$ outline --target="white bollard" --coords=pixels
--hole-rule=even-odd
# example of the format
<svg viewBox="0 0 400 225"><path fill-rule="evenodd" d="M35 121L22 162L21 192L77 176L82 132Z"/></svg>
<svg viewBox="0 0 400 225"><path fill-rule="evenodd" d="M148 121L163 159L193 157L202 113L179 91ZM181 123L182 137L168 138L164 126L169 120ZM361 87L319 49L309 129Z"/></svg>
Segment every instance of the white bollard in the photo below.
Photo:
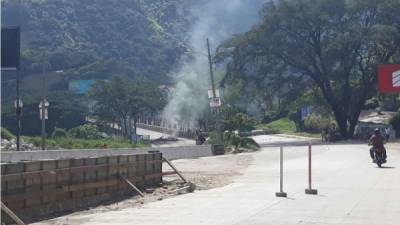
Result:
<svg viewBox="0 0 400 225"><path fill-rule="evenodd" d="M283 148L281 145L280 150L280 191L278 192L276 192L276 197L287 197L287 193L283 192Z"/></svg>

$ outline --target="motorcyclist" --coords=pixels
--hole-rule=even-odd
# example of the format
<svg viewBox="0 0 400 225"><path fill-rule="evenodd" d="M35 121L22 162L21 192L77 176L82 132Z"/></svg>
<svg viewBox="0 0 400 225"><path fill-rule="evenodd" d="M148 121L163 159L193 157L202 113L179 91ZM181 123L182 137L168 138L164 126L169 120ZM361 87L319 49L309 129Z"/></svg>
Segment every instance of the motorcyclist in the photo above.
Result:
<svg viewBox="0 0 400 225"><path fill-rule="evenodd" d="M374 151L375 149L379 151L382 151L383 155L384 162L386 162L387 155L386 154L386 150L384 146L384 142L385 138L382 136L380 131L379 128L375 128L377 129L374 129L374 134L370 137L369 142L370 145L372 145L372 148L370 148L370 155L373 161L374 162L375 162Z"/></svg>

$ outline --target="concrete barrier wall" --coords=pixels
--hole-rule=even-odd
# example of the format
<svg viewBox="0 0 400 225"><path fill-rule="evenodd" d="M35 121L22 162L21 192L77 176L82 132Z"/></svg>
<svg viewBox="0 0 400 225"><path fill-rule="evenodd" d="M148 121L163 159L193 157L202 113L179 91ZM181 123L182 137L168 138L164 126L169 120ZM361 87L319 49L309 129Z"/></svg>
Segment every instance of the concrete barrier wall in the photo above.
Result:
<svg viewBox="0 0 400 225"><path fill-rule="evenodd" d="M160 151L164 157L170 160L188 158L195 158L200 157L211 156L212 154L211 146L207 145L202 145L198 146L192 146L170 147L149 148L137 149L102 149L80 150L54 150L36 151L14 152L1 152L1 162L9 162L30 161L50 159L62 159L79 158L98 157L118 155L124 155L128 154L131 155L147 153L149 151Z"/></svg>
<svg viewBox="0 0 400 225"><path fill-rule="evenodd" d="M146 124L142 123L137 123L137 127L144 129L158 132L163 133L169 134L173 134L179 137L191 139L196 139L197 136L196 133L195 129L188 129L184 130L168 128L169 127L163 127L155 125Z"/></svg>
<svg viewBox="0 0 400 225"><path fill-rule="evenodd" d="M1 194L2 202L21 218L24 222L31 222L54 213L62 213L71 210L76 210L82 207L88 207L106 201L129 194L137 194L124 180L125 178L135 185L142 189L149 187L158 186L162 181L162 154L158 152L156 153L150 153L130 155L121 155L72 159L46 160L1 164ZM2 214L1 223L11 222L9 218Z"/></svg>

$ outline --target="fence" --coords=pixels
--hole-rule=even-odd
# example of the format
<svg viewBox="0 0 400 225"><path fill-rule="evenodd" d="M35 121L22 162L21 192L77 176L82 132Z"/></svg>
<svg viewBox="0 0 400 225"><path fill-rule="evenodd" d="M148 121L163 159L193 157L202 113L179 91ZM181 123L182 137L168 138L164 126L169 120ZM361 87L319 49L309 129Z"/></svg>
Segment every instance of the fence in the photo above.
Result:
<svg viewBox="0 0 400 225"><path fill-rule="evenodd" d="M97 204L129 193L133 193L131 187L127 185L121 176L125 177L132 183L140 188L158 185L162 182L162 154L158 152L130 155L108 156L93 158L83 158L52 160L31 161L5 164L1 165L1 178L2 191L1 189L2 202L4 203L25 222L31 222L38 218L56 213L74 210L79 208ZM10 219L2 211L2 222L8 223Z"/></svg>

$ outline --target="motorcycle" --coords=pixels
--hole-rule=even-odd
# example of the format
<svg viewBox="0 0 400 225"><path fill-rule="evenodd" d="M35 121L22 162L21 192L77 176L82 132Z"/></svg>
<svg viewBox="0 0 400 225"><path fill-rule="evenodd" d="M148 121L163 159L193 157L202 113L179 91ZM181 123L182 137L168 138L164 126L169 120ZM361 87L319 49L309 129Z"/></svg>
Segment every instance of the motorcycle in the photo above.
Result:
<svg viewBox="0 0 400 225"><path fill-rule="evenodd" d="M373 151L374 153L374 161L378 166L380 169L382 166L382 164L386 163L386 159L384 157L383 151L376 148L375 147Z"/></svg>

